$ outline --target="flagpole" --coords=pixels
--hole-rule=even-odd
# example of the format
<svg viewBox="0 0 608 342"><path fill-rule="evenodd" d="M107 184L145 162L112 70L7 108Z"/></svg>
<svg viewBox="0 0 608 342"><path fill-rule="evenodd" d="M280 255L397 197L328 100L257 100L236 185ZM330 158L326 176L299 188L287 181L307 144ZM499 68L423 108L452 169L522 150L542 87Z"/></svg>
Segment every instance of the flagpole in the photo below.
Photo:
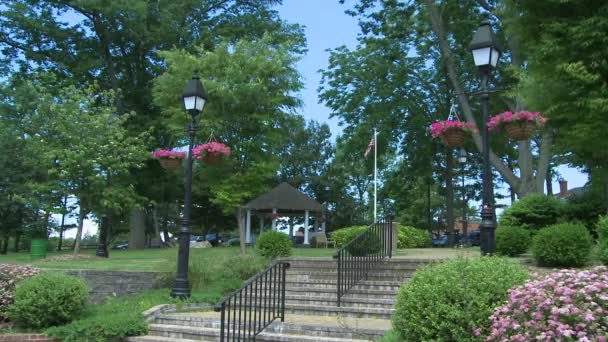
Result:
<svg viewBox="0 0 608 342"><path fill-rule="evenodd" d="M374 130L374 223L377 222L377 132L375 127Z"/></svg>

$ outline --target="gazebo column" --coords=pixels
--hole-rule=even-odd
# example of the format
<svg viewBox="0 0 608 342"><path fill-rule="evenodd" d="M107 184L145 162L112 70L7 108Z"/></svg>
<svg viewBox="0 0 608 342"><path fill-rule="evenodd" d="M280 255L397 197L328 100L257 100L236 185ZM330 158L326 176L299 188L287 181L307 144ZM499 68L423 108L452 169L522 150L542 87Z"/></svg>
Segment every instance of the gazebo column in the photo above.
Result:
<svg viewBox="0 0 608 342"><path fill-rule="evenodd" d="M275 217L277 213L277 209L275 208L273 208L272 211L272 230L276 230L277 222L276 217Z"/></svg>
<svg viewBox="0 0 608 342"><path fill-rule="evenodd" d="M260 236L263 233L264 229L264 219L262 215L260 215L259 220L259 226Z"/></svg>
<svg viewBox="0 0 608 342"><path fill-rule="evenodd" d="M309 234L308 230L309 224L309 212L307 209L305 212L304 232L304 245L309 245Z"/></svg>
<svg viewBox="0 0 608 342"><path fill-rule="evenodd" d="M247 209L246 216L246 244L251 244L251 209Z"/></svg>
<svg viewBox="0 0 608 342"><path fill-rule="evenodd" d="M289 222L289 237L292 238L293 238L294 225L294 221L293 217L290 217Z"/></svg>

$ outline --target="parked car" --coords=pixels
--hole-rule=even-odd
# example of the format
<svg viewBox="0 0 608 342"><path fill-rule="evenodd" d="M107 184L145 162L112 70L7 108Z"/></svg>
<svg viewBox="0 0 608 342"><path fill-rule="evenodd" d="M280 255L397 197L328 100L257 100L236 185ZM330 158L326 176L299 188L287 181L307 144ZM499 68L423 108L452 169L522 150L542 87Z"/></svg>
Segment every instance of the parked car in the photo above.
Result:
<svg viewBox="0 0 608 342"><path fill-rule="evenodd" d="M128 242L124 242L120 243L117 243L111 246L111 249L116 250L124 250L128 249Z"/></svg>
<svg viewBox="0 0 608 342"><path fill-rule="evenodd" d="M223 245L228 247L231 246L239 246L240 244L240 238L236 237L235 238L231 238L227 240L223 243Z"/></svg>
<svg viewBox="0 0 608 342"><path fill-rule="evenodd" d="M190 242L198 242L205 241L205 238L202 236L196 236L192 235L191 237L190 235Z"/></svg>
<svg viewBox="0 0 608 342"><path fill-rule="evenodd" d="M210 244L215 247L222 244L222 242L226 240L226 238L223 234L219 233L210 233L205 236L205 240L208 241L209 241Z"/></svg>
<svg viewBox="0 0 608 342"><path fill-rule="evenodd" d="M480 232L478 231L471 231L473 232L468 232L466 237L462 237L459 242L464 245L473 246L480 246Z"/></svg>
<svg viewBox="0 0 608 342"><path fill-rule="evenodd" d="M434 237L432 240L432 247L444 247L448 246L448 237L447 235L443 235L435 239Z"/></svg>

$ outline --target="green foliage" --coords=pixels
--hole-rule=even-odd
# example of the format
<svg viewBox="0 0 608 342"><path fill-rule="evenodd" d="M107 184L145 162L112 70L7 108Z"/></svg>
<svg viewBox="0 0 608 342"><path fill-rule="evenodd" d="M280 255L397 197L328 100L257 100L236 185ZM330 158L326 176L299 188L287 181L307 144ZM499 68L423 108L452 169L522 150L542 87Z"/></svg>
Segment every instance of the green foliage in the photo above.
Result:
<svg viewBox="0 0 608 342"><path fill-rule="evenodd" d="M31 277L39 272L39 270L29 265L17 265L0 263L0 322L4 321L8 319L8 311L14 300L15 285L21 280Z"/></svg>
<svg viewBox="0 0 608 342"><path fill-rule="evenodd" d="M495 307L503 303L508 297L507 290L514 285L521 284L527 279L527 271L523 266L498 257L484 257L469 259L459 259L425 267L417 271L411 280L404 284L399 292L393 318L393 327L403 341L475 341L480 339L474 336L473 331L476 327L485 326Z"/></svg>
<svg viewBox="0 0 608 342"><path fill-rule="evenodd" d="M498 223L502 226L518 227L536 230L559 222L563 216L564 212L563 204L560 200L550 196L546 196L542 194L530 194L516 202L510 207L504 210Z"/></svg>
<svg viewBox="0 0 608 342"><path fill-rule="evenodd" d="M397 239L398 237L398 243L397 247L400 249L405 248L421 248L430 247L432 242L428 232L414 227L408 226L398 226Z"/></svg>
<svg viewBox="0 0 608 342"><path fill-rule="evenodd" d="M563 224L557 224L540 230L534 238L532 251L535 259L540 266L561 267L577 267L584 266L589 258L593 243L591 236L584 225L572 223L565 223Z"/></svg>
<svg viewBox="0 0 608 342"><path fill-rule="evenodd" d="M597 223L596 228L598 235L598 250L600 259L604 265L608 265L608 216L602 216Z"/></svg>
<svg viewBox="0 0 608 342"><path fill-rule="evenodd" d="M596 224L600 215L606 212L601 191L592 186L588 186L580 193L569 196L567 199L565 207L565 216L568 221L573 222L580 222L584 224L593 236L597 236L595 229Z"/></svg>
<svg viewBox="0 0 608 342"><path fill-rule="evenodd" d="M281 257L286 257L291 255L293 243L287 235L277 231L272 230L264 232L259 238L256 244L256 247L258 251L262 256L270 258Z"/></svg>
<svg viewBox="0 0 608 342"><path fill-rule="evenodd" d="M527 229L518 227L500 226L496 231L496 252L500 255L510 256L513 257L525 253L531 245L531 234Z"/></svg>
<svg viewBox="0 0 608 342"><path fill-rule="evenodd" d="M61 273L42 273L31 278L24 280L18 284L16 288L14 301L9 310L9 318L20 326L31 328L43 328L68 323L79 316L83 310L88 296L88 291L84 282L79 278Z"/></svg>
<svg viewBox="0 0 608 342"><path fill-rule="evenodd" d="M343 247L347 243L353 239L358 235L368 228L368 226L354 226L342 228L332 232L332 238L336 243L336 247L339 248Z"/></svg>
<svg viewBox="0 0 608 342"><path fill-rule="evenodd" d="M61 339L66 342L76 342L80 341L95 342L101 342L117 340L122 337L144 335L147 331L147 324L143 319L140 312L134 312L130 310L129 311L115 312L105 317L96 316L75 321L70 324L59 327L53 327L46 330L46 332L49 336Z"/></svg>

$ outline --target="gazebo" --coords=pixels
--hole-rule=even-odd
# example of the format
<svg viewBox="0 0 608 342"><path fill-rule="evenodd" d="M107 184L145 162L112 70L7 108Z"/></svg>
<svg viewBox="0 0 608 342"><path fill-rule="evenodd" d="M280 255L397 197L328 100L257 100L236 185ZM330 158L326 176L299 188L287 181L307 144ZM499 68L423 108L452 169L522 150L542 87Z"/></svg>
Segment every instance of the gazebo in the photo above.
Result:
<svg viewBox="0 0 608 342"><path fill-rule="evenodd" d="M304 223L304 245L310 245L308 228L309 226L309 218L311 213L320 214L323 212L322 206L316 201L298 190L289 184L284 182L279 185L270 191L254 199L245 205L246 213L246 243L251 243L251 219L252 211L256 212L260 219L260 234L263 230L264 224L264 216L270 215L272 219L272 229L277 230L277 220L278 215L285 216L299 216L304 213L305 222Z"/></svg>

